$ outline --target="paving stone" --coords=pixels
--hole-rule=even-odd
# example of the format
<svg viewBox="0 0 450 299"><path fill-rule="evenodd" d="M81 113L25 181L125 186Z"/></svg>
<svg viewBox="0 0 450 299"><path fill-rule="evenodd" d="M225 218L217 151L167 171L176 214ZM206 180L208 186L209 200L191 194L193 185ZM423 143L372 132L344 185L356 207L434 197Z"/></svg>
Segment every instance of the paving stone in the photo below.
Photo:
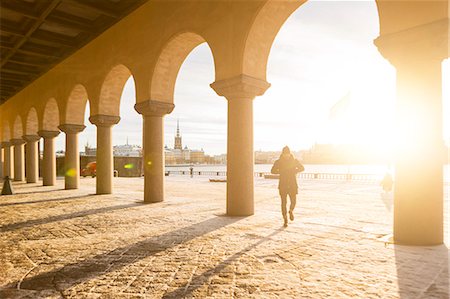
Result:
<svg viewBox="0 0 450 299"><path fill-rule="evenodd" d="M37 184L19 184L15 185L16 195L0 197L0 261L0 298L268 298L449 298L449 251L446 246L420 247L399 246L385 243L383 239L392 232L392 201L380 196L380 187L376 184L351 182L302 180L295 220L283 229L276 181L257 178L255 182L255 215L248 217L224 217L226 185L209 183L207 179L169 176L166 185L166 201L147 205L142 203L143 178L115 178L115 195L92 195L95 191L95 180L90 178L82 179L80 190L62 191L64 183L61 179L56 187L45 187L45 192L32 194L28 192L44 190ZM445 215L448 228L448 186L446 186Z"/></svg>

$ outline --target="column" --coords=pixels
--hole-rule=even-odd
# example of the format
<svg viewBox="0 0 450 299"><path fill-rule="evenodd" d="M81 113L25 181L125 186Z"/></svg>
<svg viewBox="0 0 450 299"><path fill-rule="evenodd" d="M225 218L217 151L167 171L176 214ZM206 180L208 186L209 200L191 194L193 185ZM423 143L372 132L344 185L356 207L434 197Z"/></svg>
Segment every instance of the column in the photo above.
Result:
<svg viewBox="0 0 450 299"><path fill-rule="evenodd" d="M160 202L164 200L164 147L163 116L172 112L175 104L151 100L135 104L135 110L143 116L143 152L144 174L144 203L149 203Z"/></svg>
<svg viewBox="0 0 450 299"><path fill-rule="evenodd" d="M66 146L64 167L65 177L65 189L78 189L79 185L80 175L80 162L78 144L78 134L83 131L85 127L84 125L68 124L64 124L57 127L66 134Z"/></svg>
<svg viewBox="0 0 450 299"><path fill-rule="evenodd" d="M14 147L14 181L24 181L25 179L25 166L24 147L25 141L22 139L13 139L12 138L11 143Z"/></svg>
<svg viewBox="0 0 450 299"><path fill-rule="evenodd" d="M55 143L55 139L59 134L61 132L57 131L42 130L38 132L39 136L44 139L44 147L42 168L43 186L54 186L56 183L56 162Z"/></svg>
<svg viewBox="0 0 450 299"><path fill-rule="evenodd" d="M2 142L1 144L3 149L4 155L3 174L5 178L7 176L12 179L14 177L13 160L13 156L11 144L10 142Z"/></svg>
<svg viewBox="0 0 450 299"><path fill-rule="evenodd" d="M90 122L97 126L97 140L96 163L96 194L111 194L113 186L114 164L113 156L112 135L112 127L120 121L120 116L100 115L94 115L89 118Z"/></svg>
<svg viewBox="0 0 450 299"><path fill-rule="evenodd" d="M2 147L0 147L0 180L5 176L3 176L4 160L4 151Z"/></svg>
<svg viewBox="0 0 450 299"><path fill-rule="evenodd" d="M394 241L399 244L416 245L431 245L442 244L444 236L443 219L444 215L443 200L444 195L443 170L445 151L443 136L442 74L441 68L442 62L448 55L448 29L439 22L418 27L402 32L379 37L375 42L381 53L393 64L397 71L396 132L396 152L394 188Z"/></svg>
<svg viewBox="0 0 450 299"><path fill-rule="evenodd" d="M38 135L26 135L22 137L26 142L26 179L27 183L37 183L39 176L39 161L38 142L40 138Z"/></svg>
<svg viewBox="0 0 450 299"><path fill-rule="evenodd" d="M244 75L239 76L216 82L210 85L218 95L226 97L228 101L227 155L227 215L234 216L246 216L254 214L254 173L253 168L254 162L253 139L253 99L264 94L270 84L263 80Z"/></svg>

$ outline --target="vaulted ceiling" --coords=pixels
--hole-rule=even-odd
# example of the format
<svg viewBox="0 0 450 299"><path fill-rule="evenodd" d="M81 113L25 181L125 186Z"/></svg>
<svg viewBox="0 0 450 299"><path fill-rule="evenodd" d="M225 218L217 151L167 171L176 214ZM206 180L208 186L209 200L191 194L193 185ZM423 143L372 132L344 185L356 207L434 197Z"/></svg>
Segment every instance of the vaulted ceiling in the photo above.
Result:
<svg viewBox="0 0 450 299"><path fill-rule="evenodd" d="M52 67L99 35L148 0L0 0L0 56L1 60L0 77L0 105L24 88Z"/></svg>

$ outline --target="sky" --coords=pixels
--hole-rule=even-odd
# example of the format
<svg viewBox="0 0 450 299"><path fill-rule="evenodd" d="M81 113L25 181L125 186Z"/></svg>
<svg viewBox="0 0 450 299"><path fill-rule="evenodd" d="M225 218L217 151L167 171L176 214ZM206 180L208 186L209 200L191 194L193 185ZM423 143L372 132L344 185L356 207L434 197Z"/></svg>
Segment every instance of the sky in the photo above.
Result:
<svg viewBox="0 0 450 299"><path fill-rule="evenodd" d="M286 144L295 150L307 149L316 143L353 143L377 146L381 149L389 146L395 102L395 69L383 58L372 42L379 34L378 18L375 1L334 1L309 1L292 14L283 26L275 39L268 62L267 79L271 86L264 95L254 100L254 150L278 150ZM165 143L172 148L177 119L179 120L183 143L192 149L204 149L206 153L212 155L226 153L227 105L226 99L217 95L208 85L214 81L214 67L212 55L206 42L194 49L183 63L177 78L174 98L175 110L165 117ZM127 138L130 144L142 144L142 117L134 111L135 98L134 83L131 77L124 87L121 102L121 122L113 128L113 144L126 144ZM85 143L95 146L95 127L88 122L89 111L87 107L85 120L86 128L80 136L80 150L84 150ZM444 88L445 139L450 139L450 91L447 83ZM450 81L450 64L448 60L444 63L444 83ZM57 141L57 149L64 149L64 137L61 133ZM336 106L340 107L339 113L331 113Z"/></svg>

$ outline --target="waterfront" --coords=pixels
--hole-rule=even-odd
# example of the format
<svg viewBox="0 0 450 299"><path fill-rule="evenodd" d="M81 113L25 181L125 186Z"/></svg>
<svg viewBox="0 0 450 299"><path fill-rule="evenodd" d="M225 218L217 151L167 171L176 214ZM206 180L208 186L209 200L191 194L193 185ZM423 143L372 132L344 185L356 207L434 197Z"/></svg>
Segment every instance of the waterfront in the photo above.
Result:
<svg viewBox="0 0 450 299"><path fill-rule="evenodd" d="M361 174L374 175L380 178L388 171L392 174L394 173L394 169L386 165L348 165L310 164L305 164L305 173L341 174ZM194 172L226 172L226 165L193 165ZM271 171L272 164L254 164L254 173L267 173ZM170 165L165 167L166 171L184 171L188 174L191 166L187 165ZM445 182L450 182L450 165L444 165L444 178Z"/></svg>

